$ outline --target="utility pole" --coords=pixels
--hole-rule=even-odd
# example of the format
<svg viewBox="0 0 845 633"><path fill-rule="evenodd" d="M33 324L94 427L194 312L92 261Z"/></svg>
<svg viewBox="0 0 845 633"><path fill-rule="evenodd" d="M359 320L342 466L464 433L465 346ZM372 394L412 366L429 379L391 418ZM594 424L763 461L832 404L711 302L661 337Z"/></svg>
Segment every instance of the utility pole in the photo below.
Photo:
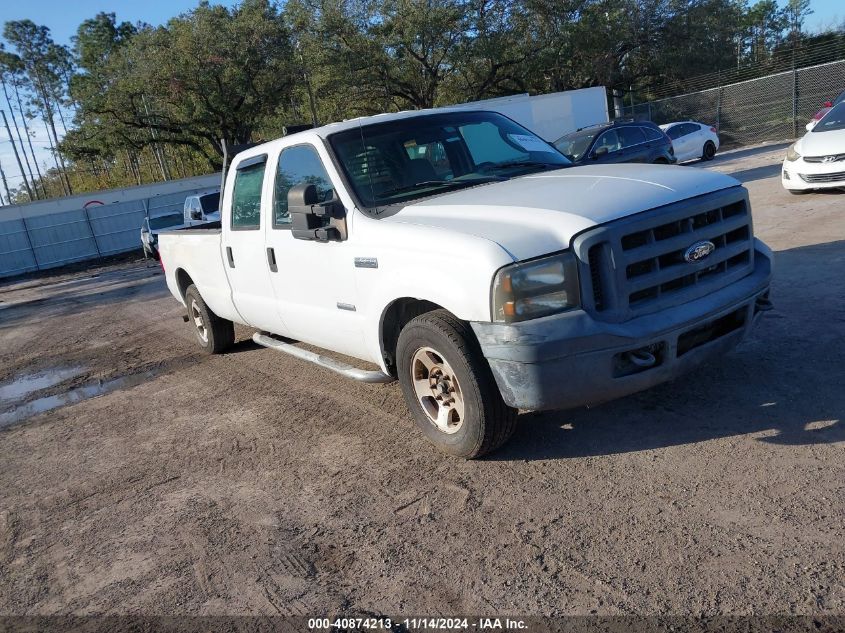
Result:
<svg viewBox="0 0 845 633"><path fill-rule="evenodd" d="M28 194L30 201L34 200L33 193L22 164L19 154L18 149L11 132L6 114L4 110L0 110L0 114L2 114L3 122L13 148L15 157L20 170L21 176Z"/></svg>

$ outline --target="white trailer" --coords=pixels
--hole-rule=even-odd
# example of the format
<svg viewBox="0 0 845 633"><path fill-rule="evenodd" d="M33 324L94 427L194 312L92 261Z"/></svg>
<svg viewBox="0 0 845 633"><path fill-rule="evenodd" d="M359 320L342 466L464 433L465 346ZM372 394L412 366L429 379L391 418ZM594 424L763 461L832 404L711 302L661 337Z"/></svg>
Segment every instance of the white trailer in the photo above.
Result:
<svg viewBox="0 0 845 633"><path fill-rule="evenodd" d="M564 135L580 128L609 121L608 103L605 88L601 86L576 90L538 95L521 94L466 103L451 107L456 107L494 111L509 117L530 130L545 140L552 142Z"/></svg>

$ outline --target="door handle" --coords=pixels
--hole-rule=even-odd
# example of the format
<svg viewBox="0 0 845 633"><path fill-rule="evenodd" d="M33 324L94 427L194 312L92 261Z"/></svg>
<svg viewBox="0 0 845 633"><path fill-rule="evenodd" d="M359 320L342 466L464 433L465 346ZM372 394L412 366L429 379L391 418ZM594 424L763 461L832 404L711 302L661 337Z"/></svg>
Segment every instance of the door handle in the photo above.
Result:
<svg viewBox="0 0 845 633"><path fill-rule="evenodd" d="M226 247L226 250L228 262L230 268L234 268L235 266L232 249L231 247Z"/></svg>
<svg viewBox="0 0 845 633"><path fill-rule="evenodd" d="M278 272L278 268L275 256L274 248L268 246L266 249L269 268L271 272Z"/></svg>

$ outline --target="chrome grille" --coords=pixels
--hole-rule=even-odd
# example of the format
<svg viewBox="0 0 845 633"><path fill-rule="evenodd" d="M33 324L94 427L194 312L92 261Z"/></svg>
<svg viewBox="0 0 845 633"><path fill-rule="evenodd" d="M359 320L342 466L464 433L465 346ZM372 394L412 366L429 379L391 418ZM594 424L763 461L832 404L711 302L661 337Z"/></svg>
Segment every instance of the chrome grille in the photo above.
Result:
<svg viewBox="0 0 845 633"><path fill-rule="evenodd" d="M845 161L845 154L836 154L838 155L814 156L804 156L803 160L808 163L829 163L841 161Z"/></svg>
<svg viewBox="0 0 845 633"><path fill-rule="evenodd" d="M585 300L585 307L599 318L620 321L692 300L727 285L751 272L753 268L753 234L750 210L744 190L733 189L656 209L607 224L577 237L573 246L584 268L582 276L582 296ZM709 240L716 249L702 261L690 262L685 259L685 253L692 245Z"/></svg>
<svg viewBox="0 0 845 633"><path fill-rule="evenodd" d="M838 173L820 174L798 174L805 182L812 183L824 183L845 181L845 172L836 172Z"/></svg>

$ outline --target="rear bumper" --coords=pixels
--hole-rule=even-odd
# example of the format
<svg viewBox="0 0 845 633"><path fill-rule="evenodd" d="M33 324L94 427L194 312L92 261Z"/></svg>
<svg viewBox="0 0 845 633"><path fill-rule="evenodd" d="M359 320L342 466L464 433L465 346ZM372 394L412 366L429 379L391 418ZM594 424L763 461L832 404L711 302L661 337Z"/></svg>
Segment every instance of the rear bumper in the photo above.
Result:
<svg viewBox="0 0 845 633"><path fill-rule="evenodd" d="M755 269L750 275L714 293L668 310L619 323L602 322L579 310L516 324L471 323L505 401L509 406L529 410L559 409L595 404L634 393L673 379L705 361L722 356L747 336L763 312L771 307L768 297L772 268L771 251L761 242L755 241ZM654 364L646 367L630 360L629 352L644 348L654 356Z"/></svg>

